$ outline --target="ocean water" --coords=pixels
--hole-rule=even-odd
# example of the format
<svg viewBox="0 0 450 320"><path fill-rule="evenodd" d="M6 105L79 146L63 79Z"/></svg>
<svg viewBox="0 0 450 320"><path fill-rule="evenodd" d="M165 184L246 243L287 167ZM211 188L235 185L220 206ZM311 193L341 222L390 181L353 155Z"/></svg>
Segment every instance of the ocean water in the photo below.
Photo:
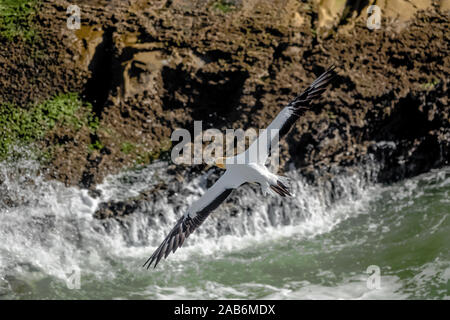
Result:
<svg viewBox="0 0 450 320"><path fill-rule="evenodd" d="M353 173L334 176L331 181L324 180L316 186L307 185L293 167L288 173L295 196L289 199L262 197L259 189L246 185L232 195L231 199L218 208L175 254L160 262L156 269L145 270L142 265L187 207L205 191L210 171L193 179L179 182L169 198L169 190L161 189L156 200L142 203L136 213L119 219L97 220L92 217L100 202L114 199L119 200L134 196L169 178L166 164L162 162L153 164L141 170L108 177L98 188L101 192L100 198L92 198L86 191L42 179L36 162L24 160L11 164L4 162L0 164L0 299L450 299L450 168L446 167L391 185L382 185L373 182L376 165L356 168Z"/></svg>

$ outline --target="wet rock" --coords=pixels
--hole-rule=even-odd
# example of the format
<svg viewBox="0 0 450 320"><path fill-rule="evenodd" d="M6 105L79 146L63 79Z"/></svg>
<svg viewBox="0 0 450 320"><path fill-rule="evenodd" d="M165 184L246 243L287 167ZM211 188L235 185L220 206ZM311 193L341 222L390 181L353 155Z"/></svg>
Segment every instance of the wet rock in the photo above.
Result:
<svg viewBox="0 0 450 320"><path fill-rule="evenodd" d="M112 201L101 203L98 208L94 214L94 217L98 219L115 218L119 218L131 214L138 209L145 207L146 203L153 201L155 197L159 197L158 191L167 189L167 185L163 184L158 184L158 185L149 190L140 193L140 195L134 198L123 200L125 201ZM170 198L170 192L169 195Z"/></svg>
<svg viewBox="0 0 450 320"><path fill-rule="evenodd" d="M449 63L448 48L449 17L444 11L447 2L413 1L345 1L246 0L233 2L227 10L220 10L209 1L135 1L83 1L80 5L83 16L81 30L75 31L66 28L68 1L44 2L38 17L43 42L30 47L22 43L13 43L0 47L1 76L0 101L26 105L63 91L81 92L92 105L101 123L95 134L59 128L46 137L43 146L56 148L56 155L49 165L50 176L69 184L94 188L106 175L165 156L171 147L170 136L176 127L192 130L194 120L203 120L205 128L264 128L290 99L300 92L330 64L336 63L338 76L320 100L313 102L311 110L306 112L282 144L282 166L294 162L311 181L318 175L313 172L341 166L349 167L371 156L377 157L385 169L378 179L385 181L399 179L448 163L449 112L448 107ZM366 7L374 3L382 7L383 28L374 32L366 28ZM131 209L118 205L114 208L125 214ZM99 150L90 150L88 146L99 141ZM395 149L379 146L384 142L395 145ZM35 53L40 50L46 53L42 56ZM199 172L205 167L199 166L195 168Z"/></svg>

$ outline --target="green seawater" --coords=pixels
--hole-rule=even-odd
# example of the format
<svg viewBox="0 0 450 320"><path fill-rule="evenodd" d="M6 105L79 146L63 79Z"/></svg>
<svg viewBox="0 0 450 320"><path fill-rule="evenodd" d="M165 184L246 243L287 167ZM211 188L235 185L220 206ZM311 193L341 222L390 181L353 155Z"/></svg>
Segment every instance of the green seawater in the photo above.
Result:
<svg viewBox="0 0 450 320"><path fill-rule="evenodd" d="M120 227L113 225L106 231L99 231L101 223L84 235L70 236L70 227L64 228L50 218L30 227L43 229L40 235L15 233L4 226L0 230L0 235L6 239L0 250L1 255L0 298L5 299L251 299L450 299L450 168L447 167L390 185L372 184L355 199L336 204L322 210L319 217L314 217L314 209L308 218L283 225L267 227L261 231L208 237L201 234L154 269L147 270L140 267L156 245L140 245L120 235ZM0 216L17 215L20 211L2 209ZM139 218L134 219L131 232L139 233ZM7 219L9 228L28 225L22 220L16 224ZM21 244L30 246L22 257L18 254ZM164 227L154 236L160 240L169 227ZM46 189L47 194L54 194L61 186ZM87 228L96 222L89 221L76 227ZM76 266L73 273L80 277L70 278L71 271L68 266ZM32 262L28 261L25 255L39 257ZM37 201L24 206L40 206ZM45 224L54 224L46 230ZM69 194L79 192L71 189Z"/></svg>

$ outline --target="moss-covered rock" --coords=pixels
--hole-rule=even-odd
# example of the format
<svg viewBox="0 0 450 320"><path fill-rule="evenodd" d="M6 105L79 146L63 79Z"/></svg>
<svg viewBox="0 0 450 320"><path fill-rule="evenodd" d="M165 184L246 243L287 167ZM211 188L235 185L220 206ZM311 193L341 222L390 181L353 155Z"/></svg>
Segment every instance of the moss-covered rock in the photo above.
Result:
<svg viewBox="0 0 450 320"><path fill-rule="evenodd" d="M9 41L19 40L27 42L31 42L34 41L38 33L35 24L36 11L38 10L39 2L38 0L0 0L0 39L5 39Z"/></svg>
<svg viewBox="0 0 450 320"><path fill-rule="evenodd" d="M403 168L385 171L384 180L402 178L395 174L403 169L403 176L415 174L447 162L449 148L448 101L449 70L448 41L449 19L437 2L432 5L427 1L403 1L397 2L414 9L407 12L384 1L248 0L232 1L157 1L139 0L131 2L95 0L79 2L83 16L81 29L76 31L67 28L67 0L41 1L42 9L36 12L36 28L42 39L42 44L17 41L0 40L0 104L4 105L3 116L6 121L5 127L17 125L19 129L8 129L2 150L13 141L42 141L43 149L54 155L48 165L52 177L70 184L93 186L106 175L169 155L171 131L179 127L192 129L194 120L203 120L204 128L264 128L286 103L303 89L330 64L337 64L338 77L321 99L313 104L314 110L305 114L282 144L282 159L294 162L306 175L320 168L354 164L371 152L390 168ZM48 114L47 121L53 119L54 126L45 125L42 133L32 120L39 116L37 106L60 92L75 92L92 106L91 112L99 119L97 124L79 126ZM366 7L374 2L382 6L382 29L371 31L366 26ZM409 28L398 28L397 12L405 13L399 21ZM398 149L392 150L382 147L387 140ZM80 120L85 118L82 108L74 112ZM421 129L411 131L411 123Z"/></svg>
<svg viewBox="0 0 450 320"><path fill-rule="evenodd" d="M83 102L76 93L69 93L67 94L60 94L39 104L35 104L26 108L9 103L0 105L0 126L3 130L0 142L0 158L4 158L8 156L14 145L25 145L37 142L45 138L48 133L56 127L68 127L75 131L86 130L94 134L98 127L98 120L92 112L92 106L88 103Z"/></svg>

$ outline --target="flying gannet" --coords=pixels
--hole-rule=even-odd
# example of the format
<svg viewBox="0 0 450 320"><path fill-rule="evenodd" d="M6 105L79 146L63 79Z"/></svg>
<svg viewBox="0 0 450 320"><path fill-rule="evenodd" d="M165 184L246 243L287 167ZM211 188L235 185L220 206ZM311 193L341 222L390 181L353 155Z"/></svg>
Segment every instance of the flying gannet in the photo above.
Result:
<svg viewBox="0 0 450 320"><path fill-rule="evenodd" d="M292 195L287 187L285 178L271 173L265 165L266 160L270 155L273 141L287 134L293 125L303 112L309 109L310 102L324 92L334 74L334 65L316 79L307 89L288 104L250 146L246 151L230 158L217 158L215 165L227 170L206 193L192 205L178 221L164 240L151 256L144 264L148 268L154 263L155 268L163 256L165 259L171 251L175 252L184 242L195 229L199 227L212 211L216 209L230 194L233 190L245 183L256 183L260 185L264 193L270 192L275 193L283 197Z"/></svg>

